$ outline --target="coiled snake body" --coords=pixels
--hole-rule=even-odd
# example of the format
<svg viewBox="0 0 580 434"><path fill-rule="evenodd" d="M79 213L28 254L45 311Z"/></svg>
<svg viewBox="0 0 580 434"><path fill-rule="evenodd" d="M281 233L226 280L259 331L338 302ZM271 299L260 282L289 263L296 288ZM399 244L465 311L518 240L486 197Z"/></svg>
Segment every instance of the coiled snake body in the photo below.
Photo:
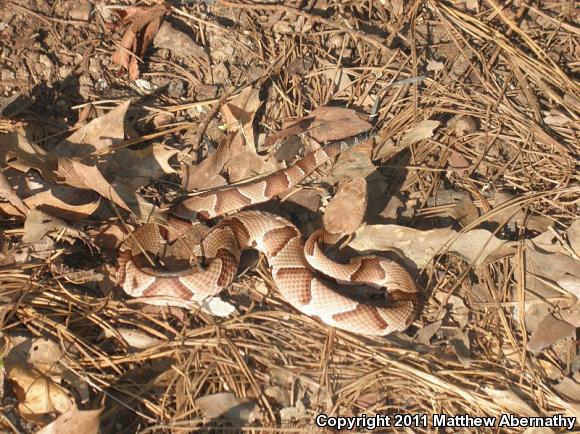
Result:
<svg viewBox="0 0 580 434"><path fill-rule="evenodd" d="M320 231L312 235L305 244L298 229L288 220L270 213L258 211L242 211L222 220L206 234L198 245L190 247L194 256L203 257L204 269L192 269L181 272L163 272L142 267L130 249L125 249L120 253L117 281L130 296L166 300L163 304L182 306L190 306L192 302L201 302L217 294L235 279L242 249L255 248L264 254L268 260L275 284L287 302L304 314L317 317L327 324L356 333L372 335L385 335L406 329L415 317L418 307L418 291L412 276L397 263L378 256L357 257L346 264L339 264L328 258L322 251L319 244L324 237ZM199 216L208 219L227 214L268 200L299 182L318 167L352 143L338 140L307 155L289 167L256 181L188 198L171 209L169 214L187 219ZM387 297L383 303L357 300L335 291L316 275L313 269L340 283L355 284L365 283L383 288ZM145 240L150 231L145 231L138 236L150 245L161 240Z"/></svg>

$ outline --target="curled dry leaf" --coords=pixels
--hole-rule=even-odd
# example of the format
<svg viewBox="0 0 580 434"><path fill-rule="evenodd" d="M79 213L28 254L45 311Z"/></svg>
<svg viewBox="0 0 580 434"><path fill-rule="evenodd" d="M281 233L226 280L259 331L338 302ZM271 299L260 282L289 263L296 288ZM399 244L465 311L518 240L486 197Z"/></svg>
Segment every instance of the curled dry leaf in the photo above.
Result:
<svg viewBox="0 0 580 434"><path fill-rule="evenodd" d="M360 117L355 110L339 107L324 106L313 110L307 118L313 119L308 129L309 136L319 142L329 142L355 136L361 133L368 131L372 128L371 124Z"/></svg>
<svg viewBox="0 0 580 434"><path fill-rule="evenodd" d="M470 366L471 362L471 355L469 338L467 332L457 327L442 327L439 333L443 335L443 338L447 340L455 352L460 363L466 368Z"/></svg>
<svg viewBox="0 0 580 434"><path fill-rule="evenodd" d="M414 338L415 342L424 345L430 345L430 341L433 336L439 331L443 322L442 320L438 320L426 325L418 330Z"/></svg>
<svg viewBox="0 0 580 434"><path fill-rule="evenodd" d="M4 134L0 134L0 161L10 167L22 172L26 172L32 168L36 169L41 173L43 178L51 181L54 177L52 173L56 167L56 158L42 148L30 142L28 138L32 136L32 130L28 126L20 125L13 131Z"/></svg>
<svg viewBox="0 0 580 434"><path fill-rule="evenodd" d="M10 349L5 358L6 363L15 365L28 364L32 366L45 374L58 377L64 372L64 368L60 363L63 357L63 353L59 345L54 342L44 338L31 338L27 336L19 335L8 335L8 341Z"/></svg>
<svg viewBox="0 0 580 434"><path fill-rule="evenodd" d="M184 172L182 178L182 184L187 191L192 191L219 187L227 184L225 178L220 175L231 155L231 150L228 144L232 139L232 134L229 134L228 137L221 142L217 150L199 164L194 166L185 166Z"/></svg>
<svg viewBox="0 0 580 434"><path fill-rule="evenodd" d="M25 201L29 208L36 208L41 210L45 210L52 215L65 219L74 221L81 220L91 215L98 209L101 202L99 196L91 192L83 191L63 185L56 185L45 191L41 192L33 196L26 198Z"/></svg>
<svg viewBox="0 0 580 434"><path fill-rule="evenodd" d="M45 422L50 413L56 412L63 413L73 407L74 401L69 392L56 383L62 376L64 369L60 362L64 358L60 347L52 341L42 338L31 338L19 335L9 336L10 349L4 358L4 362L6 370L6 376L11 382L19 403L18 409L24 418L40 422Z"/></svg>
<svg viewBox="0 0 580 434"><path fill-rule="evenodd" d="M352 137L370 130L372 126L370 123L362 119L355 110L339 107L329 107L323 106L314 110L307 116L286 123L281 131L272 134L264 141L263 148L266 149L279 142L302 134L306 134L318 142L323 143Z"/></svg>
<svg viewBox="0 0 580 434"><path fill-rule="evenodd" d="M7 175L8 181L14 188L25 204L27 209L38 208L48 212L52 215L69 220L78 220L83 219L95 212L99 206L100 200L97 194L93 194L63 185L55 185L51 182L43 180L37 172L31 171L25 174L10 168L2 172ZM12 216L22 216L21 212L14 206L10 203L3 201L0 205L0 212Z"/></svg>
<svg viewBox="0 0 580 434"><path fill-rule="evenodd" d="M234 313L236 309L234 305L230 303L225 301L218 297L210 297L205 299L201 307L202 311L216 317L227 317Z"/></svg>
<svg viewBox="0 0 580 434"><path fill-rule="evenodd" d="M76 408L72 408L61 415L52 422L35 433L38 434L98 434L99 432L100 418L103 408L94 410L80 410Z"/></svg>
<svg viewBox="0 0 580 434"><path fill-rule="evenodd" d="M448 159L448 164L451 169L458 171L462 171L462 172L471 167L471 163L462 155L456 151L452 151Z"/></svg>
<svg viewBox="0 0 580 434"><path fill-rule="evenodd" d="M554 385L553 387L558 393L566 398L580 403L580 384L572 379L568 377L564 377L559 383Z"/></svg>
<svg viewBox="0 0 580 434"><path fill-rule="evenodd" d="M367 203L367 184L365 178L356 178L343 184L327 206L323 218L324 228L329 232L335 234L350 234L356 231L361 226L366 211Z"/></svg>
<svg viewBox="0 0 580 434"><path fill-rule="evenodd" d="M525 258L526 276L526 287L534 293L540 294L545 290L553 292L554 284L573 294L580 285L580 261L571 257L567 252L561 253L545 253L535 248L531 240L525 240L526 252ZM516 280L519 279L519 274L515 273ZM514 257L511 261L515 261Z"/></svg>
<svg viewBox="0 0 580 434"><path fill-rule="evenodd" d="M495 194L493 201L494 209L511 201L515 202L514 206L507 207L502 210L493 213L488 217L488 221L496 222L501 225L508 224L516 224L521 227L525 224L526 228L540 232L545 232L552 223L550 218L536 214L526 217L527 213L522 209L523 203L515 203L518 197L514 194L508 191L500 191Z"/></svg>
<svg viewBox="0 0 580 434"><path fill-rule="evenodd" d="M130 23L112 58L113 63L122 67L129 72L129 79L134 80L139 78L138 58L141 58L153 40L160 26L163 17L167 10L165 6L159 5L151 7L130 7L122 11L126 14L122 21L126 24Z"/></svg>
<svg viewBox="0 0 580 434"><path fill-rule="evenodd" d="M19 403L18 408L21 415L27 419L39 422L44 422L49 415L54 412L63 413L74 407L74 400L67 390L57 384L39 370L22 365L13 365L6 363L6 376L12 384Z"/></svg>

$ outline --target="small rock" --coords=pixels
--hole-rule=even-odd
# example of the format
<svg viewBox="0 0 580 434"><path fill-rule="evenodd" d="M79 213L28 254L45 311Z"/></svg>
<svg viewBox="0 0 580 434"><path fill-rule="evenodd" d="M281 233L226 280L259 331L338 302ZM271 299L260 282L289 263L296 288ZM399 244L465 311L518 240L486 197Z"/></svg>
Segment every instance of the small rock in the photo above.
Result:
<svg viewBox="0 0 580 434"><path fill-rule="evenodd" d="M90 17L90 14L92 10L92 5L86 0L78 0L69 11L68 15L72 19L80 21L88 21Z"/></svg>

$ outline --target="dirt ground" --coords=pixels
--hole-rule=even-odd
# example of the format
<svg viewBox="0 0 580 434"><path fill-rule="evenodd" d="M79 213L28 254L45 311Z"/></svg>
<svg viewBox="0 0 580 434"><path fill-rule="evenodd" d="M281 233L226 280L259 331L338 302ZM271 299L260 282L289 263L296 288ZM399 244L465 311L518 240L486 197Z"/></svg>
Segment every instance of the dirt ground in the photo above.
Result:
<svg viewBox="0 0 580 434"><path fill-rule="evenodd" d="M244 2L223 0L183 1L14 0L0 2L0 425L2 432L117 433L148 432L288 432L335 431L331 417L359 417L358 431L371 430L370 415L389 417L391 432L471 432L478 416L495 418L482 432L564 432L580 424L580 362L577 335L580 287L580 180L577 172L580 150L580 15L575 1L415 0ZM290 219L306 237L323 224L338 226L345 249L330 252L342 260L371 251L395 259L412 273L421 294L420 311L407 330L380 338L334 329L291 308L278 293L263 255L244 253L235 282L222 292L223 303L201 309L156 306L131 298L119 288L116 271L119 249L129 233L149 222L165 222L166 208L186 194L241 182L286 167L319 145L361 134L375 136L352 147L290 191L259 207ZM358 221L346 229L344 215Z"/></svg>

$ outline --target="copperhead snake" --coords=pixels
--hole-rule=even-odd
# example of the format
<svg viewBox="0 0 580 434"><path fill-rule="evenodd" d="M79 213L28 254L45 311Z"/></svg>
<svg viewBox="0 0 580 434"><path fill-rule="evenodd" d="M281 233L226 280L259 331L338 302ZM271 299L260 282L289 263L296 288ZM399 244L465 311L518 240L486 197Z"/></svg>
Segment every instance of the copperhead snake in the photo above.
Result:
<svg viewBox="0 0 580 434"><path fill-rule="evenodd" d="M216 295L231 283L236 276L242 249L254 248L266 255L275 284L285 300L300 312L315 317L332 326L359 334L374 335L385 335L406 329L417 315L419 294L414 280L405 268L394 262L379 256L356 257L347 264L340 264L327 257L320 246L325 240L324 231L317 231L304 243L298 229L289 220L270 213L258 211L241 211L223 219L202 237L200 244L190 247L193 255L202 258L203 269L195 268L177 272L167 272L147 268L131 249L122 248L118 261L117 282L129 296L163 301L150 303L187 307ZM292 165L258 180L216 191L207 192L186 199L171 208L168 213L180 219L210 219L235 212L246 207L267 201L301 181L318 167L358 141L355 137L349 141L337 141L324 146L305 156ZM312 270L317 270L325 276L341 284L366 284L384 289L386 298L381 303L371 300L357 300L332 289ZM143 244L152 245L163 243L162 238L168 235L161 230L143 230L138 236Z"/></svg>

